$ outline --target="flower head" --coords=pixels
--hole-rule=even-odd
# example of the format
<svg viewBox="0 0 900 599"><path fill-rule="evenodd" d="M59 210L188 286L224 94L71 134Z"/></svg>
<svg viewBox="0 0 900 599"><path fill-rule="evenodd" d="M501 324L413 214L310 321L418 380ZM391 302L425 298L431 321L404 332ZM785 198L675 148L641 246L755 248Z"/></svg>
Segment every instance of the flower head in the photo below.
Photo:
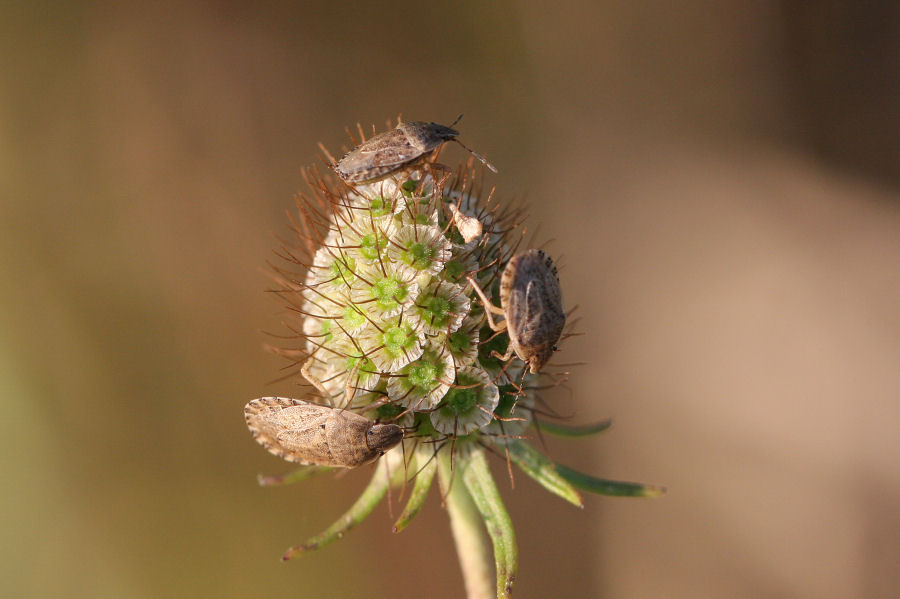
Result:
<svg viewBox="0 0 900 599"><path fill-rule="evenodd" d="M302 377L322 396L317 401L376 421L405 427L405 442L386 453L370 485L350 511L329 530L288 552L287 557L332 541L367 515L391 485L414 481L409 503L395 526L403 529L420 508L436 471L439 475L452 519L464 519L473 504L487 521L496 552L498 595L508 594L516 571L513 529L486 466L485 451L503 455L546 488L578 506L582 503L575 486L608 493L649 495L658 488L596 479L555 465L524 440L540 412L535 392L537 376L517 357L537 348L544 352L558 343L562 307L556 271L548 257L540 277L525 268L512 272L520 238L521 210L495 207L492 194L483 194L470 160L453 177L432 162L430 149L420 159L403 162L392 170L372 169L378 178L364 180L366 155L353 155L353 184L317 171L306 171L311 193L298 198L300 219L293 224L297 242L278 252L286 263L275 267L276 291L301 322L287 324L296 334L296 344L277 351L301 366ZM421 123L367 140L366 148L403 154L409 141L396 131L431 131ZM553 333L544 333L541 316L551 309L555 318ZM564 434L586 430L540 423L542 430ZM520 337L530 340L527 348L515 346ZM322 470L313 462L305 472ZM299 440L304 435L285 430Z"/></svg>

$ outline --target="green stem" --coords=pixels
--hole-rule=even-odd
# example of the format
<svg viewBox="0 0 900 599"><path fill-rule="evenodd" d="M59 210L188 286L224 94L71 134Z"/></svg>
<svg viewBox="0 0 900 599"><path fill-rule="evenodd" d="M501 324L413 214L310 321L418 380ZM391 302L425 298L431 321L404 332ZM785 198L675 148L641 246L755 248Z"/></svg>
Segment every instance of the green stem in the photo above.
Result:
<svg viewBox="0 0 900 599"><path fill-rule="evenodd" d="M291 547L283 556L281 560L286 561L304 552L320 548L343 536L345 532L356 526L368 516L385 495L389 485L388 464L387 459L380 459L370 482L358 499L344 515L323 532L309 539L305 543Z"/></svg>
<svg viewBox="0 0 900 599"><path fill-rule="evenodd" d="M503 503L488 465L484 449L479 448L471 452L462 462L463 480L482 517L493 544L497 581L497 599L509 599L512 589L517 573L518 557L515 534L510 517Z"/></svg>
<svg viewBox="0 0 900 599"><path fill-rule="evenodd" d="M462 480L454 478L450 463L450 452L442 451L438 457L438 471L440 484L450 519L451 527L463 576L468 599L494 599L494 587L490 569L490 556L486 537L483 530L482 518Z"/></svg>

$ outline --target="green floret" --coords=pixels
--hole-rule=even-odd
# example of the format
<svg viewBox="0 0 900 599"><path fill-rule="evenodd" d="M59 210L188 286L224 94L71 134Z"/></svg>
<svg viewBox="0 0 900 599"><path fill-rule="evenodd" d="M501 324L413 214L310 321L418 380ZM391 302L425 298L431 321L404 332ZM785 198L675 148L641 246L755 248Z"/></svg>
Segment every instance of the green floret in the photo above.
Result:
<svg viewBox="0 0 900 599"><path fill-rule="evenodd" d="M392 213L392 203L381 196L377 196L370 199L370 207L369 207L371 215L376 218L388 215Z"/></svg>
<svg viewBox="0 0 900 599"><path fill-rule="evenodd" d="M425 270L430 268L438 252L438 248L430 245L418 242L414 242L406 249L401 254L401 260L416 270Z"/></svg>
<svg viewBox="0 0 900 599"><path fill-rule="evenodd" d="M467 270L461 260L455 259L451 259L445 263L440 276L444 279L453 282L460 282Z"/></svg>
<svg viewBox="0 0 900 599"><path fill-rule="evenodd" d="M393 358L398 357L403 354L404 350L409 350L413 348L417 341L417 335L411 326L405 324L398 326L394 326L386 330L382 335L383 349Z"/></svg>
<svg viewBox="0 0 900 599"><path fill-rule="evenodd" d="M380 309L384 311L388 311L397 308L399 304L405 300L408 294L408 289L405 283L394 277L386 277L377 281L371 288L371 294Z"/></svg>
<svg viewBox="0 0 900 599"><path fill-rule="evenodd" d="M355 260L351 257L341 254L341 256L335 259L329 268L334 279L345 281L350 284L355 278L354 272L356 265Z"/></svg>
<svg viewBox="0 0 900 599"><path fill-rule="evenodd" d="M373 232L362 237L361 242L360 253L365 259L375 261L386 247L388 242L387 238L383 236L378 236Z"/></svg>
<svg viewBox="0 0 900 599"><path fill-rule="evenodd" d="M449 339L449 346L453 355L460 355L466 353L472 345L472 336L466 331L459 330L450 334Z"/></svg>
<svg viewBox="0 0 900 599"><path fill-rule="evenodd" d="M343 325L346 330L354 330L362 326L366 321L365 317L359 309L353 305L349 305L344 309L342 319ZM325 325L323 325L323 332L325 329Z"/></svg>
<svg viewBox="0 0 900 599"><path fill-rule="evenodd" d="M470 413L477 406L483 387L479 379L463 374L458 374L457 383L460 387L470 387L468 388L451 388L445 396L441 411L462 416ZM470 385L478 385L473 387Z"/></svg>
<svg viewBox="0 0 900 599"><path fill-rule="evenodd" d="M453 306L449 300L440 296L431 295L420 299L417 304L420 317L431 326L438 329L444 329L448 324Z"/></svg>

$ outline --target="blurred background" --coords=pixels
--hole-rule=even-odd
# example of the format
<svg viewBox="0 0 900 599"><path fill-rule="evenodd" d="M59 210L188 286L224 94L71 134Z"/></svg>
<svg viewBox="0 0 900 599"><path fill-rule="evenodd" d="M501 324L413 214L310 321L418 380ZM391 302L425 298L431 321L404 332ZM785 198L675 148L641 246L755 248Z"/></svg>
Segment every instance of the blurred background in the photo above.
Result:
<svg viewBox="0 0 900 599"><path fill-rule="evenodd" d="M553 459L602 476L668 485L669 495L656 501L588 497L583 512L544 492L522 475L511 490L501 462L495 470L518 532L521 561L516 597L880 598L900 595L900 309L900 6L895 2L688 2L459 3L207 3L12 2L0 11L0 439L0 594L9 597L460 597L464 591L445 514L435 493L409 530L394 536L386 503L341 542L285 565L277 561L284 549L324 528L347 508L370 477L366 470L271 490L256 487L255 475L289 469L252 442L240 410L250 398L296 392L295 380L272 384L284 363L261 349L281 319L262 272L302 185L300 167L321 161L317 141L338 152L349 124L378 125L395 116L448 123L463 112L461 140L489 157L501 172L488 178L501 198L527 198L531 225L560 263L567 304L579 304L583 336L566 340L556 362L586 361L550 399L579 423L613 416L614 429L595 439L547 443ZM450 164L467 155L451 144L441 156Z"/></svg>

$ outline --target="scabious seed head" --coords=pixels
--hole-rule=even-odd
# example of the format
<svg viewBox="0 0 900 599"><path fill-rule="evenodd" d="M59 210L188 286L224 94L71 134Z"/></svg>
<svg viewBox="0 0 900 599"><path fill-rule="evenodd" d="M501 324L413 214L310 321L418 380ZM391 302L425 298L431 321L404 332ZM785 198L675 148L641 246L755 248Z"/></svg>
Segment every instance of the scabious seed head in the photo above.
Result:
<svg viewBox="0 0 900 599"><path fill-rule="evenodd" d="M413 164L382 179L349 186L336 178L309 171L306 176L313 193L298 198L301 218L295 225L299 243L282 251L290 265L276 268L276 276L283 288L278 290L304 322L290 329L302 332L301 347L282 351L304 353L302 373L334 406L349 408L382 421L397 421L417 429L417 438L431 436L438 440L495 442L507 429L521 431L531 413L528 409L517 410L517 420L505 414L523 397L522 369L500 360L495 353L505 351L508 340L505 332L495 333L486 326L484 308L467 281L470 277L495 296L500 272L512 253L506 237L519 226L517 210L491 211L489 198L482 195L470 163L453 177ZM455 223L480 221L482 234L467 242ZM494 419L495 410L503 408L503 423Z"/></svg>
<svg viewBox="0 0 900 599"><path fill-rule="evenodd" d="M276 291L300 322L286 322L300 344L274 350L300 367L301 374L321 395L314 403L275 398L254 399L245 410L248 426L270 451L284 458L289 450L313 464L313 473L323 466L355 467L362 460L334 460L334 455L360 449L368 459L386 450L368 487L348 511L326 531L287 551L283 560L331 542L365 518L390 487L416 479L408 502L393 530L400 531L421 508L435 474L440 482L461 555L484 555L479 523L471 517L471 506L476 505L495 545L497 596L508 597L517 573L515 535L485 460L490 444L546 489L576 505L583 505L576 486L599 493L658 497L662 488L595 478L554 463L522 439L535 413L536 398L529 395L530 377L544 365L546 349L556 343L564 317L557 273L549 259L528 262L509 239L519 226L517 209L490 209L492 198L477 187L471 159L452 179L430 161L440 144L455 137L456 130L432 123L415 122L374 137L333 166L344 179L309 171L305 172L312 193L298 198L300 219L292 222L297 241L278 252L287 264L275 267ZM487 597L490 587L479 559L463 561L468 587ZM548 431L577 436L606 429L607 424L577 428L540 424ZM327 414L327 422L309 421L296 413L298 405L306 413ZM349 411L365 434L355 434L342 415ZM425 146L411 143L408 129L425 138ZM273 419L272 409L293 410Z"/></svg>

